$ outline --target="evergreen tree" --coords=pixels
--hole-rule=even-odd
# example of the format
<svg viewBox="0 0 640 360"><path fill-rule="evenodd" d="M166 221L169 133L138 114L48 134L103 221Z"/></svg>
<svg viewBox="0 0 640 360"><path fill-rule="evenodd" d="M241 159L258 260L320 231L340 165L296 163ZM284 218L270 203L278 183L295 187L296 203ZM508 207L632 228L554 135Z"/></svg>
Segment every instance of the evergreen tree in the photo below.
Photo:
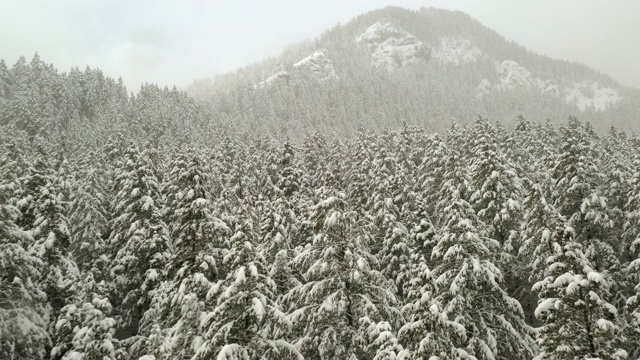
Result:
<svg viewBox="0 0 640 360"><path fill-rule="evenodd" d="M121 319L118 337L129 338L141 335L139 322L150 306L153 292L165 276L165 270L170 256L171 248L167 226L161 218L161 197L158 181L147 153L139 153L137 147L132 146L127 149L123 168L115 181L119 185L113 207L116 213L111 227L112 231L110 240L113 253L112 258L113 264L111 269L112 297L114 304L119 310L118 314Z"/></svg>
<svg viewBox="0 0 640 360"><path fill-rule="evenodd" d="M191 358L195 353L194 344L198 344L197 339L202 339L204 334L199 330L201 313L211 310L211 303L206 299L206 295L221 275L218 268L225 253L223 235L229 231L227 225L214 214L211 198L208 188L209 174L204 168L203 161L197 153L190 151L189 156L178 158L171 171L169 178L178 191L175 202L176 207L171 235L174 246L174 251L169 262L167 280L153 295L152 305L143 318L141 327L150 334L151 351L160 359Z"/></svg>
<svg viewBox="0 0 640 360"><path fill-rule="evenodd" d="M274 201L267 201L263 202L263 213L261 217L260 229L260 250L264 257L269 267L269 276L275 281L278 288L278 296L285 294L293 287L299 285L289 264L295 252L292 241L296 231L296 215L285 197L279 197Z"/></svg>
<svg viewBox="0 0 640 360"><path fill-rule="evenodd" d="M538 343L542 352L535 359L565 359L569 358L584 359L590 358L609 359L627 359L627 352L619 348L621 336L618 326L616 308L606 301L607 284L606 279L592 268L582 250L582 246L574 240L574 230L566 224L566 220L559 216L553 233L544 233L543 238L551 252L551 256L545 260L546 265L545 278L533 285L533 289L540 298L535 314L544 324L538 332Z"/></svg>
<svg viewBox="0 0 640 360"><path fill-rule="evenodd" d="M474 155L471 173L474 192L471 196L470 200L477 212L479 219L489 226L487 236L498 241L504 247L503 251L507 254L512 253L513 242L517 239L521 207L519 202L520 192L520 182L518 176L498 150L494 139L491 134L492 130L486 119L479 117L473 128L475 138L474 145Z"/></svg>
<svg viewBox="0 0 640 360"><path fill-rule="evenodd" d="M66 216L68 204L63 194L64 183L57 177L52 168L45 167L44 155L39 154L35 161L36 165L29 169L29 178L26 182L28 191L25 208L29 211L29 217L21 220L33 219L31 223L27 225L34 239L29 249L29 253L41 260L40 277L37 281L39 287L43 290L47 297L47 304L45 316L48 322L48 329L51 339L56 341L56 321L63 307L76 301L79 291L80 274L76 264L72 259L70 252L70 238L69 223ZM54 342L54 346L61 345Z"/></svg>
<svg viewBox="0 0 640 360"><path fill-rule="evenodd" d="M27 251L29 245L33 240L29 234L19 229L15 223L18 217L18 210L7 202L7 192L13 189L7 184L0 184L0 336L0 357L4 359L45 359L51 343L50 335L47 330L48 321L47 306L47 294L40 289L41 272L44 268L42 260Z"/></svg>
<svg viewBox="0 0 640 360"><path fill-rule="evenodd" d="M76 303L69 304L62 308L56 323L55 341L56 345L51 352L53 358L67 360L79 358L109 360L125 357L126 353L119 342L115 337L117 326L116 320L112 317L113 308L109 300L105 295L107 290L104 282L96 283L91 272L87 272L83 280L83 287L81 296Z"/></svg>
<svg viewBox="0 0 640 360"><path fill-rule="evenodd" d="M292 262L292 266L306 269L303 284L293 289L283 299L289 306L294 327L299 327L301 335L297 345L306 359L349 359L372 358L373 354L367 354L369 343L368 328L370 324L385 321L396 325L400 314L395 308L396 300L394 294L389 290L388 281L377 270L377 261L369 252L369 240L361 222L354 211L350 209L344 193L336 192L336 196L331 196L315 205L313 209L313 221L315 232L313 243L306 247Z"/></svg>
<svg viewBox="0 0 640 360"><path fill-rule="evenodd" d="M465 342L467 336L464 327L454 319L449 319L447 314L443 312L443 306L434 296L434 279L423 257L414 266L413 274L407 304L402 310L407 320L405 325L399 330L398 337L404 348L399 355L399 359L446 359L450 358L459 359L477 359L459 345Z"/></svg>
<svg viewBox="0 0 640 360"><path fill-rule="evenodd" d="M69 220L72 225L70 243L73 256L81 271L91 270L100 281L104 278L108 260L108 250L105 238L108 222L106 214L107 200L101 185L100 175L95 167L89 164L83 164L79 178L72 189L72 195L70 199L70 213Z"/></svg>
<svg viewBox="0 0 640 360"><path fill-rule="evenodd" d="M531 334L531 329L525 324L523 311L518 301L510 297L503 288L503 274L493 263L494 255L501 247L497 240L481 236L483 225L463 195L470 192L464 190L468 183L464 172L460 173L460 167L456 153L452 152L449 157L447 172L441 189L440 224L437 244L433 250L432 257L441 262L433 270L435 285L434 300L442 305L442 312L465 328L465 337L461 337L453 342L455 348L460 348L479 359L490 359L507 357L526 358L534 353L535 347ZM452 340L442 337L435 337L430 341L447 343ZM438 348L442 345L431 345Z"/></svg>
<svg viewBox="0 0 640 360"><path fill-rule="evenodd" d="M282 358L301 358L295 347L282 339L292 324L275 301L277 297L277 284L269 277L265 259L260 254L256 247L259 243L255 238L255 230L249 219L241 219L234 235L230 238L231 248L224 258L224 264L230 271L225 279L215 284L207 294L207 301L216 303L214 307L203 319L201 325L205 334L201 346L194 345L195 354L193 359L206 359L224 356L228 359ZM233 346L233 354L225 354L229 346Z"/></svg>
<svg viewBox="0 0 640 360"><path fill-rule="evenodd" d="M381 148L377 155L373 165L374 176L370 185L370 199L367 206L370 212L374 229L374 241L372 245L376 256L382 265L381 273L395 284L396 294L401 300L404 296L404 288L409 276L410 262L410 250L412 246L407 228L400 220L400 210L394 201L397 193L401 193L401 189L397 189L393 180L396 176L395 172L397 168L392 158L387 155L386 149Z"/></svg>

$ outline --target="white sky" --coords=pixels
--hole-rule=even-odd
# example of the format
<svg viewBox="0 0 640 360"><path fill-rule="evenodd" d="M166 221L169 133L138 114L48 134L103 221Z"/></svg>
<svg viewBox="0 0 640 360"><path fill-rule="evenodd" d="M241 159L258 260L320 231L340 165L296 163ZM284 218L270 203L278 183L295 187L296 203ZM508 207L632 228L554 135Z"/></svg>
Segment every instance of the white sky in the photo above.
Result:
<svg viewBox="0 0 640 360"><path fill-rule="evenodd" d="M173 0L54 0L9 0L0 7L0 55L10 67L23 54L28 60L37 51L44 60L64 72L74 65L84 69L85 65L101 68L107 75L114 77L122 76L129 89L134 90L143 82L182 86L189 84L194 78L203 78L219 72L226 72L269 56L277 56L287 44L316 36L339 22L344 23L358 14L388 5L395 5L414 9L431 6L464 11L507 38L544 55L581 62L610 75L623 84L640 88L640 0L341 0Z"/></svg>

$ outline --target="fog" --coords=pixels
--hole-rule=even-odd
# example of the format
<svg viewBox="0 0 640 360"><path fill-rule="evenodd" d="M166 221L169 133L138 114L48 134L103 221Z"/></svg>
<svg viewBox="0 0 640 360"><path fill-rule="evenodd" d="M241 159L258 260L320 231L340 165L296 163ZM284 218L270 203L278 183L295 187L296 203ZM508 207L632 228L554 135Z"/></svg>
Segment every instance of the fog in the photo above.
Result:
<svg viewBox="0 0 640 360"><path fill-rule="evenodd" d="M0 56L11 66L22 54L29 59L37 51L46 62L53 63L61 72L73 67L99 67L108 75L123 78L130 90L134 90L143 82L183 86L195 79L233 70L268 56L277 56L287 44L316 36L339 22L343 23L361 13L388 5L394 5L414 9L429 6L463 11L509 39L544 55L581 62L610 75L624 85L640 87L640 67L636 66L640 51L636 38L640 31L640 22L636 21L640 10L640 2L634 0L602 1L567 0L563 1L508 1L504 0L470 1L421 1L415 0L393 1L366 0L350 1L319 0L307 1L261 1L253 0L231 1L93 1L67 0L63 1L28 0L6 2L0 15Z"/></svg>

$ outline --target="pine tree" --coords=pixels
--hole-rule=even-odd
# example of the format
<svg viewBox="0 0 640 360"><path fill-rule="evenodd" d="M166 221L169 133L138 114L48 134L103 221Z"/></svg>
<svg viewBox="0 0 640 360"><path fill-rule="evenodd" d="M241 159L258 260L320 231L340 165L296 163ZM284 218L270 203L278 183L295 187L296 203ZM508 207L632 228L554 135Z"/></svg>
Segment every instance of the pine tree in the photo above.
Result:
<svg viewBox="0 0 640 360"><path fill-rule="evenodd" d="M632 245L640 240L640 157L634 160L634 169L633 174L630 180L630 188L626 196L627 200L625 207L627 209L626 220L624 227L621 248L624 260L625 257L628 261L633 261L633 256Z"/></svg>
<svg viewBox="0 0 640 360"><path fill-rule="evenodd" d="M279 165L279 170L278 181L276 185L282 192L284 196L289 197L299 190L300 186L300 174L295 166L294 159L295 154L291 145L289 142L285 142L282 158Z"/></svg>
<svg viewBox="0 0 640 360"><path fill-rule="evenodd" d="M400 300L404 297L404 288L409 276L410 252L411 246L409 232L400 219L400 210L394 201L396 196L402 190L395 188L393 183L396 167L394 161L387 154L386 149L381 148L377 155L373 165L374 176L369 187L371 196L367 206L374 226L374 242L372 246L376 256L382 265L381 273L395 284L396 294Z"/></svg>
<svg viewBox="0 0 640 360"><path fill-rule="evenodd" d="M331 196L315 205L312 216L315 232L313 243L308 245L292 262L291 266L305 269L303 284L293 289L283 299L289 306L294 327L298 328L301 334L298 344L300 350L306 359L342 359L369 358L374 356L367 353L369 338L366 330L370 324L385 321L395 325L401 316L395 308L396 300L394 294L389 290L388 281L376 270L377 261L369 252L367 235L355 212L350 209L344 193L336 192L335 196Z"/></svg>
<svg viewBox="0 0 640 360"><path fill-rule="evenodd" d="M634 288L631 296L627 299L626 304L627 325L626 330L628 348L632 359L635 359L640 353L640 329L640 278L638 275L640 272L640 239L636 239L630 246L630 252L639 256L627 265L626 272L628 275L628 281L633 282Z"/></svg>
<svg viewBox="0 0 640 360"><path fill-rule="evenodd" d="M114 360L118 358L123 358L126 354L121 344L115 337L117 326L116 320L112 317L113 308L109 300L105 295L107 290L104 282L96 283L91 272L87 272L83 280L82 294L76 303L69 304L62 308L55 326L56 331L55 336L56 344L51 353L53 358L70 359L80 358L89 359Z"/></svg>
<svg viewBox="0 0 640 360"><path fill-rule="evenodd" d="M492 130L486 119L479 117L473 128L475 135L474 148L474 157L472 161L472 182L475 192L471 195L470 200L477 212L479 219L489 226L487 236L498 241L504 248L504 252L508 254L512 252L513 243L517 237L521 208L519 200L521 187L519 179L515 171L508 163L496 146L495 140L491 134Z"/></svg>
<svg viewBox="0 0 640 360"><path fill-rule="evenodd" d="M551 254L548 241L544 240L553 230L557 216L557 212L553 206L547 202L542 186L526 178L523 183L527 193L523 201L523 207L525 211L521 228L521 239L518 253L514 263L509 266L515 267L517 276L521 279L519 292L521 301L529 324L533 324L536 320L533 313L537 304L537 296L531 290L532 285L545 277L546 265L545 261Z"/></svg>
<svg viewBox="0 0 640 360"><path fill-rule="evenodd" d="M195 354L194 341L203 337L203 333L199 330L201 313L209 311L211 306L205 297L221 275L218 268L225 253L223 235L229 231L227 225L214 214L211 196L208 189L209 175L200 156L192 151L188 156L180 156L173 165L169 179L177 190L171 235L174 246L174 251L169 262L167 280L154 294L150 310L145 313L141 327L150 333L149 338L152 350L158 359L190 358Z"/></svg>
<svg viewBox="0 0 640 360"><path fill-rule="evenodd" d="M494 264L493 259L501 247L497 240L481 236L483 225L463 195L470 192L464 189L469 185L464 170L460 170L459 160L453 150L449 156L448 165L440 196L441 202L438 206L440 214L440 225L437 244L433 250L432 257L441 263L432 270L435 283L434 301L442 305L442 312L464 327L466 336L454 342L455 348L460 348L479 359L490 359L509 356L520 358L527 358L533 354L535 347L531 334L531 329L524 323L524 315L520 304L503 290L503 274ZM450 339L435 337L431 341L448 343Z"/></svg>
<svg viewBox="0 0 640 360"><path fill-rule="evenodd" d="M552 256L545 260L546 265L545 278L533 285L533 289L540 299L534 315L544 323L538 333L538 343L542 352L535 359L565 359L569 358L584 359L590 358L609 359L627 359L627 352L619 348L621 340L617 320L617 309L606 301L607 284L606 279L592 268L582 250L582 246L574 240L574 230L566 224L566 220L559 216L553 233L544 235L543 241L547 241Z"/></svg>
<svg viewBox="0 0 640 360"><path fill-rule="evenodd" d="M383 321L376 324L369 324L369 344L370 342L368 353L375 354L372 360L395 360L397 357L403 350L402 346L399 344L392 327L388 322Z"/></svg>
<svg viewBox="0 0 640 360"><path fill-rule="evenodd" d="M293 287L299 285L289 264L295 252L292 242L296 232L296 215L288 200L283 197L278 197L273 201L264 201L261 206L263 209L260 226L260 250L269 266L269 276L275 281L278 288L278 296L285 294Z"/></svg>
<svg viewBox="0 0 640 360"><path fill-rule="evenodd" d="M33 240L29 234L19 229L15 223L19 215L18 210L7 202L7 193L13 189L9 184L0 184L0 231L0 340L0 357L4 359L42 359L46 358L51 341L47 328L48 316L46 308L47 295L39 287L41 272L44 268L43 261L26 250Z"/></svg>
<svg viewBox="0 0 640 360"><path fill-rule="evenodd" d="M56 328L56 321L63 307L76 301L79 290L78 285L80 278L79 270L70 253L70 238L69 223L66 216L68 203L63 194L65 184L56 175L51 167L47 167L43 154L39 153L35 161L37 163L29 169L29 178L25 181L28 192L24 208L28 210L30 217L22 217L23 221L33 221L26 225L35 240L28 250L31 254L41 260L40 277L37 282L39 287L44 291L47 297L47 308L45 316L48 322L48 329L51 339L55 340ZM60 345L54 342L54 346Z"/></svg>
<svg viewBox="0 0 640 360"><path fill-rule="evenodd" d="M417 359L446 359L450 358L465 359L477 359L459 345L465 343L466 337L465 328L454 319L449 319L446 313L444 313L442 304L434 298L434 280L425 260L422 256L414 265L412 273L413 277L409 288L407 305L402 310L407 321L399 331L398 338L405 348L399 353L399 358L408 360Z"/></svg>
<svg viewBox="0 0 640 360"><path fill-rule="evenodd" d="M561 153L552 172L555 183L553 196L555 200L554 204L560 213L568 219L569 223L576 231L576 241L587 247L594 238L603 241L609 240L604 238L609 228L613 225L607 214L607 199L602 196L598 189L602 177L595 159L595 150L590 138L586 131L574 117L570 117L567 126L562 129L562 144Z"/></svg>
<svg viewBox="0 0 640 360"><path fill-rule="evenodd" d="M112 297L114 304L119 310L119 337L127 338L141 335L139 322L150 306L153 292L165 276L165 271L171 252L168 229L161 217L161 197L158 181L147 153L140 154L136 146L130 146L126 151L126 160L116 182L119 186L113 207L116 213L111 226L112 231L110 240L113 253L112 257L113 265L111 269Z"/></svg>
<svg viewBox="0 0 640 360"><path fill-rule="evenodd" d="M295 347L282 339L292 324L275 301L277 297L277 284L269 277L265 259L256 247L259 243L255 238L255 230L249 218L241 219L230 241L231 248L224 258L224 265L231 270L225 279L215 284L207 294L207 301L215 303L214 308L204 316L201 324L204 334L203 343L194 346L195 354L193 359L208 359L214 357L219 358L225 354L225 347L233 346L235 355L227 355L227 359L281 358L301 358Z"/></svg>
<svg viewBox="0 0 640 360"><path fill-rule="evenodd" d="M81 271L91 270L100 281L105 277L108 259L107 243L105 239L108 221L106 216L107 202L101 184L100 174L97 169L88 163L83 165L78 179L73 187L70 202L69 220L72 225L70 243L73 256Z"/></svg>

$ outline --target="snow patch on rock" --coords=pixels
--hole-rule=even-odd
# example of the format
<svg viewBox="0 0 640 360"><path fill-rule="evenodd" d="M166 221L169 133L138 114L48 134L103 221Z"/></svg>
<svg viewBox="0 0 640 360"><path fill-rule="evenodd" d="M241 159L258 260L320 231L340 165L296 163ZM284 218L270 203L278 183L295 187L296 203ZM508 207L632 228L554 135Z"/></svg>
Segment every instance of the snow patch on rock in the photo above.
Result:
<svg viewBox="0 0 640 360"><path fill-rule="evenodd" d="M618 91L609 87L601 87L598 82L584 81L569 87L561 86L548 79L545 80L535 77L530 71L520 64L512 60L506 60L500 63L496 63L497 81L493 85L489 79L484 79L478 86L478 90L477 94L479 97L489 94L493 91L507 91L517 89L522 89L535 91L562 99L568 104L576 105L580 111L584 111L589 108L599 111L605 111L608 107L617 103L620 99Z"/></svg>
<svg viewBox="0 0 640 360"><path fill-rule="evenodd" d="M484 79L478 86L478 96L486 95L491 93L493 89L493 85L492 85L490 80L486 79Z"/></svg>
<svg viewBox="0 0 640 360"><path fill-rule="evenodd" d="M497 66L500 90L510 90L518 88L535 89L539 89L544 86L545 82L533 76L530 71L520 64L512 60L505 60Z"/></svg>
<svg viewBox="0 0 640 360"><path fill-rule="evenodd" d="M590 107L599 111L604 111L608 107L617 103L620 99L618 92L614 89L607 87L602 87L596 82L591 83L585 82L574 84L574 87L565 89L565 101L569 104L574 104L582 111L583 111Z"/></svg>
<svg viewBox="0 0 640 360"><path fill-rule="evenodd" d="M386 21L379 21L369 27L361 34L356 37L356 42L366 44L371 52L371 62L372 66L377 68L382 67L390 71L406 66L415 62L420 59L428 60L431 48L419 40L414 36L401 29L395 27L390 23Z"/></svg>
<svg viewBox="0 0 640 360"><path fill-rule="evenodd" d="M299 61L293 65L292 71L280 71L266 79L254 85L254 89L262 88L278 82L284 81L288 83L291 76L296 73L302 73L309 74L321 82L330 79L337 78L333 64L323 48L316 51L311 55Z"/></svg>
<svg viewBox="0 0 640 360"><path fill-rule="evenodd" d="M441 63L451 63L457 65L468 63L475 62L482 53L479 49L471 44L468 40L452 38L442 38L438 47L433 50L432 57Z"/></svg>
<svg viewBox="0 0 640 360"><path fill-rule="evenodd" d="M332 62L326 54L324 49L317 50L311 55L301 60L293 65L293 68L297 70L307 71L321 81L329 79L336 78L337 76Z"/></svg>
<svg viewBox="0 0 640 360"><path fill-rule="evenodd" d="M507 91L519 89L538 91L556 96L559 96L559 91L556 85L552 84L549 80L543 80L536 77L527 69L516 61L510 60L501 61L496 63L497 78L493 84L489 79L485 79L478 85L478 96L487 95L494 91Z"/></svg>
<svg viewBox="0 0 640 360"><path fill-rule="evenodd" d="M289 72L285 71L280 71L266 79L266 80L262 81L255 85L254 84L254 88L262 88L275 82L279 80L283 80L287 81L288 80L290 76Z"/></svg>

